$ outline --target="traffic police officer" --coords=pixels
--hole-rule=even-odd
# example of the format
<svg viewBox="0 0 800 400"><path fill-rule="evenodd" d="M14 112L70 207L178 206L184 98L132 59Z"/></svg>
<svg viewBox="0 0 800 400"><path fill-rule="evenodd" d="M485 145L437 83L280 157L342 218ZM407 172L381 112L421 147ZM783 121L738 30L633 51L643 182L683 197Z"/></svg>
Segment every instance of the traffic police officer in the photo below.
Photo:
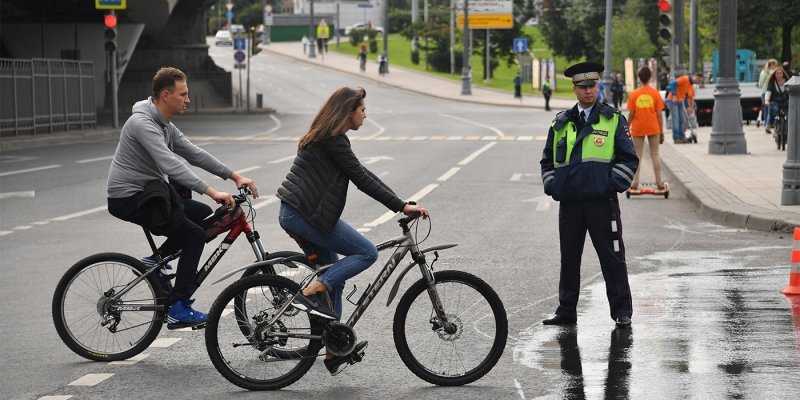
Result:
<svg viewBox="0 0 800 400"><path fill-rule="evenodd" d="M572 108L557 114L550 128L540 164L545 193L560 202L559 223L561 262L559 289L559 305L554 316L542 322L547 325L570 325L576 322L576 309L580 287L580 265L587 229L598 256L605 281L611 316L618 326L627 326L631 324L632 308L631 296L627 275L619 207L617 193L627 191L638 167L638 159L629 135L627 122L620 112L605 104L597 102L598 84L603 66L595 63L585 62L570 66L563 74L572 79L574 92L579 102Z"/></svg>

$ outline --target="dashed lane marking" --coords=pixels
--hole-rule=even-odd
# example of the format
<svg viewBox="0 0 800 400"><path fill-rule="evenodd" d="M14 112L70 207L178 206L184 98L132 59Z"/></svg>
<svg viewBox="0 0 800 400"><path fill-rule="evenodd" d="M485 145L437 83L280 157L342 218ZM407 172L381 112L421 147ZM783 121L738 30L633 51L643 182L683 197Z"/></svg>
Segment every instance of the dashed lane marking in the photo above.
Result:
<svg viewBox="0 0 800 400"><path fill-rule="evenodd" d="M167 348L181 340L181 338L159 338L154 341L149 347L150 348Z"/></svg>
<svg viewBox="0 0 800 400"><path fill-rule="evenodd" d="M89 163L99 161L108 160L113 159L113 155L108 155L110 156L106 156L94 158L84 159L75 161L76 163L81 164Z"/></svg>
<svg viewBox="0 0 800 400"><path fill-rule="evenodd" d="M40 171L49 169L58 168L62 166L59 164L53 164L55 165L50 165L32 168L5 172L0 173L0 177L13 175L25 173L32 172Z"/></svg>
<svg viewBox="0 0 800 400"><path fill-rule="evenodd" d="M264 200L260 202L253 205L253 208L256 209L256 210L274 203L278 202L279 199L275 196L274 195L270 195Z"/></svg>
<svg viewBox="0 0 800 400"><path fill-rule="evenodd" d="M505 136L505 135L500 129L475 121L460 117L448 114L440 113L440 115L453 119L469 124L480 127L488 129L494 132L497 136L501 138Z"/></svg>
<svg viewBox="0 0 800 400"><path fill-rule="evenodd" d="M93 374L88 374L68 384L68 386L94 386L110 378L115 374L112 373L97 373Z"/></svg>
<svg viewBox="0 0 800 400"><path fill-rule="evenodd" d="M49 396L44 396L37 399L38 400L67 400L73 397L72 395L47 395Z"/></svg>
<svg viewBox="0 0 800 400"><path fill-rule="evenodd" d="M249 172L260 169L262 167L260 166L253 166L249 167L239 170L235 171L240 174L241 174Z"/></svg>
<svg viewBox="0 0 800 400"><path fill-rule="evenodd" d="M457 165L462 166L464 166L468 164L476 158L481 154L495 145L496 145L496 142L491 142L482 147L478 150L468 156L464 159L460 161Z"/></svg>
<svg viewBox="0 0 800 400"><path fill-rule="evenodd" d="M35 191L18 191L14 192L10 192L0 193L0 199L15 198L34 198L35 196Z"/></svg>
<svg viewBox="0 0 800 400"><path fill-rule="evenodd" d="M292 160L295 158L295 155L292 155L284 157L274 160L267 162L270 164L276 164L281 163Z"/></svg>
<svg viewBox="0 0 800 400"><path fill-rule="evenodd" d="M458 172L461 169L458 167L453 167L444 174L437 179L437 181L442 182L446 181Z"/></svg>
<svg viewBox="0 0 800 400"><path fill-rule="evenodd" d="M91 214L97 212L106 210L108 206L102 206L66 215L53 218L50 219L53 221L64 221L75 218Z"/></svg>

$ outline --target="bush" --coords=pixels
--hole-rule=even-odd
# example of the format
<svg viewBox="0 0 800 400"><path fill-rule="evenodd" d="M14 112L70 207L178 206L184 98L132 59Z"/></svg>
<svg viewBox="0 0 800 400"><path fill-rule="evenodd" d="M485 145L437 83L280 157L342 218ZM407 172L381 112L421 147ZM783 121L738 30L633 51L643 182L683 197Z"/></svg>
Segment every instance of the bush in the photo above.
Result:
<svg viewBox="0 0 800 400"><path fill-rule="evenodd" d="M428 55L428 62L434 71L450 73L450 57L449 48L445 45L443 46L438 46ZM463 51L459 50L455 50L455 69L456 73L460 73L463 65Z"/></svg>
<svg viewBox="0 0 800 400"><path fill-rule="evenodd" d="M411 53L411 62L416 65L419 65L420 61L420 54L418 50L412 50Z"/></svg>
<svg viewBox="0 0 800 400"><path fill-rule="evenodd" d="M350 32L349 39L350 43L355 47L359 46L364 40L365 37L367 32L363 29L354 29Z"/></svg>

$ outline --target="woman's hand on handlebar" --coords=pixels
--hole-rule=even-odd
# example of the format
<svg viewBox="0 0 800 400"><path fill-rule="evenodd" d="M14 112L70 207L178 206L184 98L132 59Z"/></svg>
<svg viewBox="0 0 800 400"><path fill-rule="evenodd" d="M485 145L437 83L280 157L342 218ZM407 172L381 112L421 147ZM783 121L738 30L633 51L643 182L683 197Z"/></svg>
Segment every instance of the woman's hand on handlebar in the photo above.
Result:
<svg viewBox="0 0 800 400"><path fill-rule="evenodd" d="M425 208L419 206L415 204L411 204L407 203L404 207L402 211L405 215L412 216L416 216L421 215L426 220L429 216L429 211Z"/></svg>
<svg viewBox="0 0 800 400"><path fill-rule="evenodd" d="M254 180L240 175L236 172L232 173L231 178L235 183L238 188L246 187L252 194L254 198L258 198L258 191Z"/></svg>

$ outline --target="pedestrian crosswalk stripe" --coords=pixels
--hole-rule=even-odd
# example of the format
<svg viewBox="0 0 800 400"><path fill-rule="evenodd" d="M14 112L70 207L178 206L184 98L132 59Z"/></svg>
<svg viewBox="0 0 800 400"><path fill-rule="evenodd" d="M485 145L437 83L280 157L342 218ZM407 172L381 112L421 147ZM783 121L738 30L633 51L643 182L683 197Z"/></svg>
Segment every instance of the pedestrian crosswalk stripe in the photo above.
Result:
<svg viewBox="0 0 800 400"><path fill-rule="evenodd" d="M96 373L94 374L88 374L68 384L68 386L94 386L107 379L115 375L111 373Z"/></svg>
<svg viewBox="0 0 800 400"><path fill-rule="evenodd" d="M154 341L150 346L150 348L167 348L181 340L181 338L159 338Z"/></svg>
<svg viewBox="0 0 800 400"><path fill-rule="evenodd" d="M545 141L548 136L479 136L475 135L467 136L448 136L442 135L426 136L418 135L416 136L395 136L363 137L355 136L351 138L351 141L505 141ZM224 137L196 136L189 139L195 142L202 142L206 141L217 142L240 142L244 143L251 142L295 142L299 141L299 137L289 137L285 136L277 137L262 137L242 139L238 137ZM283 158L270 163L278 163L286 160L289 158Z"/></svg>

